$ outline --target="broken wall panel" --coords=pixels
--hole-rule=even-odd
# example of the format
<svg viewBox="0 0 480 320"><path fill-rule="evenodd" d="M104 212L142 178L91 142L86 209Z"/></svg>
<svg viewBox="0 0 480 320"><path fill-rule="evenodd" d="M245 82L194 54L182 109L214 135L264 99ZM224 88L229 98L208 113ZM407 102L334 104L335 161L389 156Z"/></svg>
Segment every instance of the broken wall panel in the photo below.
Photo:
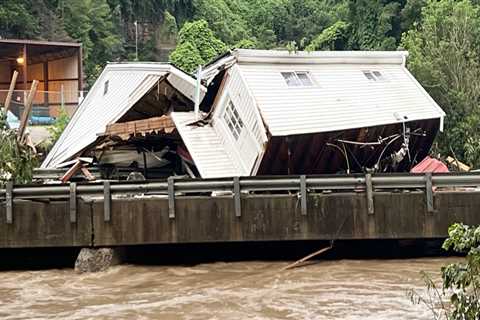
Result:
<svg viewBox="0 0 480 320"><path fill-rule="evenodd" d="M412 122L407 124L411 131L417 130L420 134L410 137L409 148L411 160L405 159L395 168L387 167L392 153L398 151L404 142L403 137L399 137L389 145L386 144L393 139L388 140L376 146L361 144L367 142L374 142L387 137L395 137L402 134L402 125L391 125L315 134L309 134L285 137L272 137L266 147L266 152L262 160L259 170L258 175L299 174L321 174L332 173L363 172L368 168L373 170L378 161L381 166L379 170L386 169L390 171L408 171L411 165L422 160L429 152L439 124L434 120ZM359 144L350 145L346 144L344 149L342 144L338 140L358 141ZM345 153L347 154L348 162L346 158ZM379 162L379 157L383 160Z"/></svg>

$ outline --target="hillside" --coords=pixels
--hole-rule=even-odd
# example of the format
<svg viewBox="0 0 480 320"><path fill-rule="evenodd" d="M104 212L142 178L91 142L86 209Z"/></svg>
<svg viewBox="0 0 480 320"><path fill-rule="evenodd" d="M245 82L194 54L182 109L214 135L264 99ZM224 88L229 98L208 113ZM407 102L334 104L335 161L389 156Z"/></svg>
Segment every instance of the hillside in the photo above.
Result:
<svg viewBox="0 0 480 320"><path fill-rule="evenodd" d="M480 20L478 0L428 0L180 0L2 0L0 8L0 36L6 38L28 38L33 39L81 41L84 45L85 71L88 85L92 83L107 61L135 60L135 22L137 22L139 43L139 60L170 61L191 72L199 65L233 47L270 49L283 48L291 51L300 50L395 50L400 47L410 50L409 67L422 84L447 113L446 132L438 140L438 147L433 151L443 155L452 154L472 165L480 166L480 114L479 110L480 92L476 85L480 76L479 42Z"/></svg>

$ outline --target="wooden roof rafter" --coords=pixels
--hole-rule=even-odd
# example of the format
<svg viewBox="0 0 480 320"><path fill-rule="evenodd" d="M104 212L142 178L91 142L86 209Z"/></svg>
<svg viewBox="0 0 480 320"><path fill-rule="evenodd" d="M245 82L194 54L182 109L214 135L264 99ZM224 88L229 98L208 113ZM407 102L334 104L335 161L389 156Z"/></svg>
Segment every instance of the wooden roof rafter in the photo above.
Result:
<svg viewBox="0 0 480 320"><path fill-rule="evenodd" d="M162 115L164 116L120 123L116 123L107 125L106 130L103 136L118 136L123 139L127 139L131 136L141 135L145 135L149 134L153 132L163 132L168 134L173 132L176 128L174 123L170 117L171 116Z"/></svg>

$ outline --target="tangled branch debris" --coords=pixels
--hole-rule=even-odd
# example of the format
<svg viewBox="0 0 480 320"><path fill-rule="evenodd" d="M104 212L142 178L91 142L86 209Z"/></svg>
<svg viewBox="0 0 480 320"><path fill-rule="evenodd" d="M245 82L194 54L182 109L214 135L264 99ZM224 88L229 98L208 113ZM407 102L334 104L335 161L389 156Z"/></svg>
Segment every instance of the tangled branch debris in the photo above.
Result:
<svg viewBox="0 0 480 320"><path fill-rule="evenodd" d="M0 185L4 185L7 181L12 181L15 183L27 183L31 182L33 174L33 169L35 166L37 161L36 156L32 148L19 142L17 138L17 134L15 130L9 128L7 121L6 115L0 108Z"/></svg>

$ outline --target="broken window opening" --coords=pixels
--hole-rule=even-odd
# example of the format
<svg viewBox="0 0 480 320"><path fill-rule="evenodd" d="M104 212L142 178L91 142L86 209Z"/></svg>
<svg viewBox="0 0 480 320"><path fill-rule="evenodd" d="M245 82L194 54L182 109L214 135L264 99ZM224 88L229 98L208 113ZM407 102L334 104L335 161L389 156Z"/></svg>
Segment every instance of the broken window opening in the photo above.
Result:
<svg viewBox="0 0 480 320"><path fill-rule="evenodd" d="M226 123L228 127L235 139L236 141L240 137L243 127L244 129L244 124L241 118L232 101L230 99L225 109L224 116L223 116Z"/></svg>
<svg viewBox="0 0 480 320"><path fill-rule="evenodd" d="M314 84L312 80L309 72L303 71L297 71L293 72L281 72L282 75L288 87L298 87L302 86L304 87L309 86L313 86Z"/></svg>

